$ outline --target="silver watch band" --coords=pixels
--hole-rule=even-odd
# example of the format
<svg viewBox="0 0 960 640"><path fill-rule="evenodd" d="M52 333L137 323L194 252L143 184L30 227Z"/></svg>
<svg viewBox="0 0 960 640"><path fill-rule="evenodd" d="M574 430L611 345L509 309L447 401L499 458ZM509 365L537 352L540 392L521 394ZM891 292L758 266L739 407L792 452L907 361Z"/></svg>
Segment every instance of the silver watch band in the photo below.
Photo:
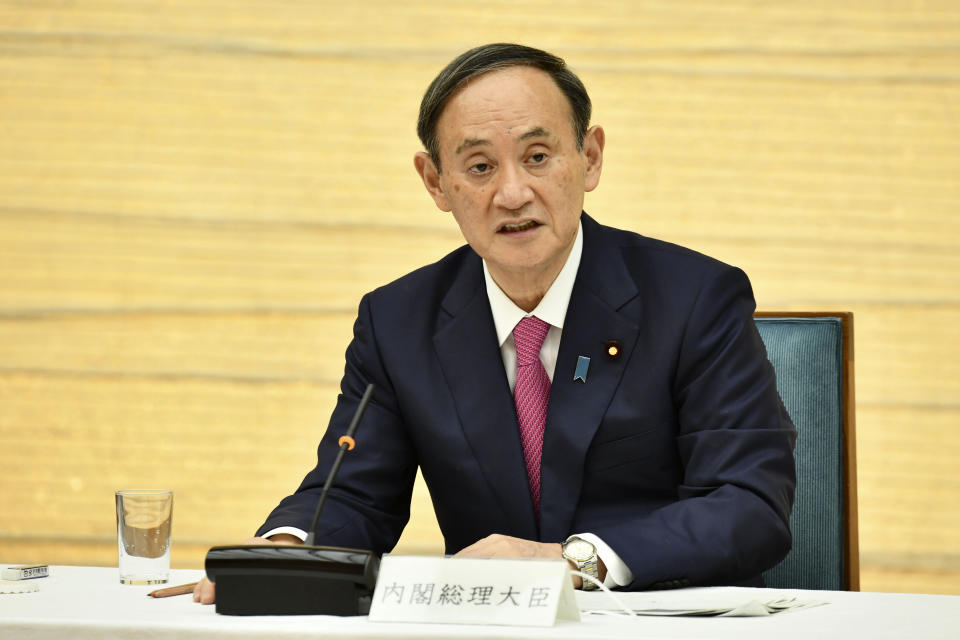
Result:
<svg viewBox="0 0 960 640"><path fill-rule="evenodd" d="M578 562L578 570L587 575L599 580L598 569L598 562L597 555L595 554L589 559L582 562ZM598 586L594 583L588 580L582 580L581 589L585 591L598 589Z"/></svg>

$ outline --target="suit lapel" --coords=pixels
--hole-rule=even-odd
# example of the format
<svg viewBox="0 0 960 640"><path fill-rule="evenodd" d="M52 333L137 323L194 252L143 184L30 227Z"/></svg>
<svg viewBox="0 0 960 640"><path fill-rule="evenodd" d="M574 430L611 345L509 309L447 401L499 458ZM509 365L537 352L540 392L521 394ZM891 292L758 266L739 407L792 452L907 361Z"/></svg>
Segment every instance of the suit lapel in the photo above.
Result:
<svg viewBox="0 0 960 640"><path fill-rule="evenodd" d="M498 346L479 257L473 255L467 261L442 302L442 313L447 321L441 321L433 339L436 352L454 400L463 431L479 463L484 478L501 504L511 535L532 539L537 539L537 527L529 491L515 411Z"/></svg>
<svg viewBox="0 0 960 640"><path fill-rule="evenodd" d="M637 286L623 264L620 247L603 242L606 231L584 214L582 218L584 231L584 249L564 324L559 352L552 384L545 429L541 476L541 541L558 541L566 538L579 501L586 453L620 381L637 339L639 328L635 322L619 313L618 309L638 295ZM591 358L585 383L573 380L579 355ZM610 339L620 342L622 356L616 359L607 357L605 346Z"/></svg>

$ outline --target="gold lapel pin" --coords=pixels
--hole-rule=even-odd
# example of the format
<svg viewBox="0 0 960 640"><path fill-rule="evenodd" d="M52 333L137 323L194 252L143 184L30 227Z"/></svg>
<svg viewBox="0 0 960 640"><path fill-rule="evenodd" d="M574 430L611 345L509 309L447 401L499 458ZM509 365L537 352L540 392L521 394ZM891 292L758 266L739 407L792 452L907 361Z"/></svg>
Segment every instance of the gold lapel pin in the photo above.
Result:
<svg viewBox="0 0 960 640"><path fill-rule="evenodd" d="M619 342L615 340L609 340L605 345L605 351L607 355L610 359L614 360L620 357L622 351L621 346Z"/></svg>

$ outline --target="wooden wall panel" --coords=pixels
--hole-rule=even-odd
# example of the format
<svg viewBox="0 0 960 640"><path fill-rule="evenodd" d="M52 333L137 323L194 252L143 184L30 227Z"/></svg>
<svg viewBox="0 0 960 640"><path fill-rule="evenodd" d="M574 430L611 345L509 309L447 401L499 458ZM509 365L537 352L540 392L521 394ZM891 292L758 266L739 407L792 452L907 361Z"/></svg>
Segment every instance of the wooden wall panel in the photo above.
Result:
<svg viewBox="0 0 960 640"><path fill-rule="evenodd" d="M605 178L586 206L600 220L692 247L746 269L763 309L835 309L855 312L862 584L865 589L960 593L960 430L960 250L960 7L953 0L801 3L526 0L519 2L284 2L172 1L0 2L0 450L16 453L0 472L0 560L111 563L115 554L111 494L118 487L146 483L173 487L177 493L174 563L198 567L206 546L245 537L311 465L318 435L331 409L359 295L437 258L462 242L451 217L436 210L412 170L418 98L433 75L455 54L479 42L513 40L533 43L565 56L586 82L607 135ZM426 490L419 483L402 550L439 552L441 546Z"/></svg>
<svg viewBox="0 0 960 640"><path fill-rule="evenodd" d="M266 310L355 311L359 302L358 288L364 292L438 258L463 242L455 230L436 231L414 227L372 230L353 224L304 224L278 219L271 222L158 220L62 213L10 212L0 217L0 262L11 276L0 284L0 309L14 312L56 310L87 310L120 311L138 310L247 311Z"/></svg>
<svg viewBox="0 0 960 640"><path fill-rule="evenodd" d="M337 385L343 372L343 352L351 337L355 312L276 311L196 312L96 312L28 313L18 316L0 316L0 373L50 374L55 376L234 380L258 383L297 381ZM960 342L960 309L882 309L863 307L855 318L857 343L878 346L857 351L858 406L863 410L877 411L915 409L919 412L955 409L952 400L960 374L960 361L942 356L944 346L935 341L921 339L927 334L936 335L948 346Z"/></svg>
<svg viewBox="0 0 960 640"><path fill-rule="evenodd" d="M0 360L4 371L33 372L46 374L133 377L201 378L255 382L304 381L337 385L344 369L343 352L352 335L354 312L324 314L240 311L233 313L187 313L183 314L129 313L52 314L0 319Z"/></svg>
<svg viewBox="0 0 960 640"><path fill-rule="evenodd" d="M15 518L4 518L4 532L17 535L50 530L50 522L67 537L107 535L112 530L110 519L88 515L101 512L109 513L114 488L168 485L176 492L176 531L184 540L205 539L211 521L228 536L246 535L260 523L250 515L260 513L260 521L277 498L273 488L284 483L290 492L315 459L314 451L336 396L335 386L292 382L260 382L134 378L11 374L4 376L2 390L4 410L0 417L7 447L20 453L4 470L3 513L17 513Z"/></svg>
<svg viewBox="0 0 960 640"><path fill-rule="evenodd" d="M956 524L960 498L960 479L956 471L960 466L960 442L947 436L960 421L960 410L953 408L899 406L894 408L858 405L858 421L868 425L869 431L858 432L857 457L869 463L860 465L858 490L862 509L872 515L861 519L861 537L872 544L862 551L868 557L882 557L885 550L892 559L899 558L901 566L911 551L917 553L917 561L927 568L937 568L924 559L941 558L946 568L958 569Z"/></svg>
<svg viewBox="0 0 960 640"><path fill-rule="evenodd" d="M0 144L0 189L9 194L3 206L38 212L223 220L307 220L317 223L430 223L444 219L421 205L419 218L401 215L398 206L411 210L427 197L411 178L419 86L430 78L426 66L409 84L371 85L368 80L409 65L382 60L364 61L236 56L220 53L201 55L163 50L111 63L111 50L92 43L90 51L75 56L11 56L0 60L0 74L16 80L16 88L4 100L9 130Z"/></svg>
<svg viewBox="0 0 960 640"><path fill-rule="evenodd" d="M226 310L247 309L356 310L359 289L366 291L438 258L463 243L454 226L443 228L288 222L281 217L271 222L156 220L134 218L43 213L18 210L0 216L0 262L11 276L0 285L0 308L10 312L68 309L189 309ZM740 266L751 275L759 302L766 307L793 305L911 305L923 307L960 304L960 255L952 247L888 242L869 244L855 241L803 241L776 230L758 238L727 237L723 227L709 237L681 232L666 237ZM643 215L599 215L629 228L642 228ZM944 216L937 228L949 228L956 221ZM705 221L697 221L697 227L709 234ZM849 220L848 228L857 228L857 221Z"/></svg>
<svg viewBox="0 0 960 640"><path fill-rule="evenodd" d="M15 451L4 463L0 513L17 515L3 518L2 549L37 548L42 551L59 544L110 546L116 534L112 503L114 489L161 486L175 490L174 548L183 543L186 549L174 553L173 562L198 567L203 557L196 547L211 546L216 540L235 541L249 537L282 496L292 492L315 462L316 445L325 428L337 394L337 385L295 380L229 379L123 375L91 371L82 376L44 372L32 374L7 373L0 377L0 425L5 451ZM443 552L430 511L411 528L414 539L403 543L406 550ZM423 485L418 486L418 515L430 502Z"/></svg>

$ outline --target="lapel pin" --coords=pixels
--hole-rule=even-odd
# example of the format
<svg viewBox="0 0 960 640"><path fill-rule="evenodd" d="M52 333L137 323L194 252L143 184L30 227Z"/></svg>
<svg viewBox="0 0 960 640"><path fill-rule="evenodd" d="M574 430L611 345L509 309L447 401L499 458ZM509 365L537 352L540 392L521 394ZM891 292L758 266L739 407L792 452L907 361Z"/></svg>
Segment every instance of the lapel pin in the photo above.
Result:
<svg viewBox="0 0 960 640"><path fill-rule="evenodd" d="M590 362L590 358L582 355L577 357L578 359L573 380L585 383Z"/></svg>
<svg viewBox="0 0 960 640"><path fill-rule="evenodd" d="M611 360L615 360L619 358L621 354L622 349L620 343L616 340L609 340L605 345L605 351L607 355Z"/></svg>

